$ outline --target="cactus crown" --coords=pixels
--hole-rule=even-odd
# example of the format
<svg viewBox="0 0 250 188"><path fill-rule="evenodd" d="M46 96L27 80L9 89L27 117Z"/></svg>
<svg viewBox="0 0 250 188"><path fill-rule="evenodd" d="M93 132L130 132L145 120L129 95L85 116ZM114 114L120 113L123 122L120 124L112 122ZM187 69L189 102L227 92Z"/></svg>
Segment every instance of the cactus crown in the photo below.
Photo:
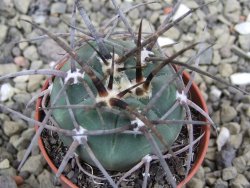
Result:
<svg viewBox="0 0 250 188"><path fill-rule="evenodd" d="M57 172L56 177L60 176L70 158L76 154L85 162L97 167L112 187L118 187L121 182L134 171L146 164L143 187L146 187L149 170L149 165L152 160L158 160L166 173L167 180L172 187L176 187L176 183L167 163L166 152L177 160L176 152L172 150L171 146L178 136L183 125L188 125L189 144L178 152L188 151L186 169L186 176L190 170L192 147L196 141L193 137L193 125L205 123L192 120L189 107L195 108L213 125L212 121L204 111L186 97L194 77L193 72L190 80L185 88L181 77L184 67L174 71L172 64L177 64L211 77L229 86L228 83L197 68L201 54L209 48L202 42L193 44L168 57L163 54L157 43L158 37L197 9L192 9L182 16L176 19L172 19L180 3L176 4L161 26L153 33L144 35L142 31L143 21L141 23L138 32L133 30L126 18L125 13L118 7L116 0L111 0L117 14L108 24L114 23L107 35L99 33L90 20L80 0L75 0L71 21L70 46L54 34L34 23L30 22L34 27L38 28L60 45L67 53L60 61L56 69L48 70L33 70L25 71L0 77L0 80L26 74L35 74L54 75L50 80L50 87L37 97L43 96L41 109L46 113L42 122L35 121L1 104L0 107L28 121L35 122L39 128L33 140L39 136L44 128L59 133L60 137L69 148ZM77 9L89 31L82 34L81 46L75 46L75 15ZM174 59L196 45L199 49L197 54L184 64ZM119 17L129 32L122 32L123 37L113 31ZM116 183L106 170L120 171L124 174ZM21 167L28 156L35 141L32 141L20 166ZM127 12L137 7L148 3L143 3L130 8ZM53 122L54 126L48 125L49 120ZM194 61L196 66L189 65ZM49 97L49 105L45 103Z"/></svg>

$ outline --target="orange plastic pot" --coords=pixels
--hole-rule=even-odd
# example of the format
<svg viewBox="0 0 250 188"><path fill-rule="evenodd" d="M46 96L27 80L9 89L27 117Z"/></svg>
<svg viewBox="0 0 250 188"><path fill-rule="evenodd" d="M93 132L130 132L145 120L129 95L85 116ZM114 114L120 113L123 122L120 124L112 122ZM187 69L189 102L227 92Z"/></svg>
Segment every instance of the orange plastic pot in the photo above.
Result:
<svg viewBox="0 0 250 188"><path fill-rule="evenodd" d="M196 161L195 161L193 166L188 175L183 181L179 183L177 187L180 188L184 186L194 175L197 172L203 161L208 147L210 135L210 127L211 126L207 125L206 126L202 126L203 132L204 130L204 135L201 140L198 147L199 147ZM190 93L192 101L196 103L198 105L206 112L208 112L206 104L199 89L197 85L193 83L190 89ZM49 157L46 151L43 143L41 137L38 140L39 147L43 156L55 174L58 170ZM67 178L63 175L60 176L60 177L62 184L64 188L77 188L79 187L74 184ZM41 114L39 110L39 108L41 105L41 98L39 98L36 104L36 108L35 119L38 121L42 120L41 119ZM187 83L190 77L188 73L184 72L183 75L183 79L185 84ZM48 79L41 90L43 90L47 89L49 85ZM202 121L206 121L205 117L200 119Z"/></svg>
<svg viewBox="0 0 250 188"><path fill-rule="evenodd" d="M15 182L17 186L21 185L25 182L24 181L23 177L19 176L14 176L12 177Z"/></svg>

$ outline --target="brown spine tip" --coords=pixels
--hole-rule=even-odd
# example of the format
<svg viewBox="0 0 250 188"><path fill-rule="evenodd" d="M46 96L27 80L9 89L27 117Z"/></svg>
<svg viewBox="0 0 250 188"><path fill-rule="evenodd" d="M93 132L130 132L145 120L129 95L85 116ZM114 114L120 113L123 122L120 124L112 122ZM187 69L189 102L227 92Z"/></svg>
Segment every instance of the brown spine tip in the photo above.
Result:
<svg viewBox="0 0 250 188"><path fill-rule="evenodd" d="M141 20L139 28L137 43L137 48L139 48L139 49L136 54L137 58L136 56L136 64L137 68L136 69L136 83L138 83L142 81L143 79L142 71L141 62L141 49L142 47L141 42L142 26L142 20Z"/></svg>
<svg viewBox="0 0 250 188"><path fill-rule="evenodd" d="M112 63L110 72L110 76L108 85L108 89L112 90L113 86L114 74L114 64L115 62L114 55L115 57L114 48L113 46L113 50Z"/></svg>
<svg viewBox="0 0 250 188"><path fill-rule="evenodd" d="M152 80L154 76L153 70L148 76L146 79L144 85L143 83L143 88L146 90L148 90L150 83Z"/></svg>
<svg viewBox="0 0 250 188"><path fill-rule="evenodd" d="M108 96L108 93L105 87L101 81L102 80L98 79L95 75L95 77L93 77L90 79L94 82L93 83L95 86L97 90L100 97L104 97Z"/></svg>
<svg viewBox="0 0 250 188"><path fill-rule="evenodd" d="M128 105L127 103L117 98L111 98L109 101L110 106L117 107L123 109L127 109Z"/></svg>

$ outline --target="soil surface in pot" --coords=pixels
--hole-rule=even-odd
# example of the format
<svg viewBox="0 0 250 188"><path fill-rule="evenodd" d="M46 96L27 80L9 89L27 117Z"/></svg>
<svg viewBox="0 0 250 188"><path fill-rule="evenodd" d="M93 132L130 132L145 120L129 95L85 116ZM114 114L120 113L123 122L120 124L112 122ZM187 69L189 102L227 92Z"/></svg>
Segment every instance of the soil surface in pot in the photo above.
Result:
<svg viewBox="0 0 250 188"><path fill-rule="evenodd" d="M79 168L74 157L69 162L64 171L63 174L76 185L80 188L91 187L103 188L110 187L108 181L102 181L88 176L83 173ZM43 143L48 154L50 158L57 168L58 168L62 161L68 149L59 138L57 133L44 130L41 135ZM185 177L186 165L185 167L187 157L188 149L186 151L178 155L177 159L172 157L168 159L166 159L171 171L174 176L178 185ZM163 186L167 188L171 186L169 186L165 176L163 176L164 172L160 164L156 161L152 161L150 165L150 176L148 179L148 187ZM120 187L130 187L141 188L142 186L144 170L145 170L144 166L133 173L124 181L120 185ZM173 146L174 147L173 151L176 151L184 146L188 145L188 134L186 126L183 126L182 130L178 137ZM89 172L90 174L94 174L95 176L102 177L102 173L98 169L87 164L82 161L80 161L83 168ZM110 174L116 182L125 172L118 172L108 171L109 175ZM194 128L194 139L198 138L202 133L201 126L195 125ZM195 161L197 156L198 146L199 142L193 146L193 161ZM201 118L197 112L192 111L193 120L197 120ZM193 164L192 162L191 168Z"/></svg>

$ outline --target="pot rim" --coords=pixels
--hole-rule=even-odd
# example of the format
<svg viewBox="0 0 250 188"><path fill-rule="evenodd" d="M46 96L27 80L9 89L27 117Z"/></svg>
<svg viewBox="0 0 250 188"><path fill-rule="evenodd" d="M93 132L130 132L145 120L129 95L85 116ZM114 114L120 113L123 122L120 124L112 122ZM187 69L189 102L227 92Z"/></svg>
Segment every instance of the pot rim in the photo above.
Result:
<svg viewBox="0 0 250 188"><path fill-rule="evenodd" d="M181 181L177 186L177 188L181 188L182 187L188 182L189 182L198 170L202 163L205 157L208 147L210 136L210 125L206 125L201 127L201 128L204 132L204 136L202 137L200 141L199 146L203 146L204 147L199 147L197 158L194 163L186 178ZM189 91L191 94L192 100L196 99L195 103L199 106L207 113L208 113L208 109L205 101L197 85L193 82ZM54 165L47 153L41 138L40 136L38 139L38 144L42 154L44 157L46 161L54 173L58 171L57 167ZM78 187L62 174L60 177L61 180L63 185L67 187L74 188L78 188ZM41 104L42 98L40 97L37 101L36 103L35 120L39 121L40 117L39 108ZM190 75L186 72L184 71L182 76L183 78L184 83L186 84L190 78ZM42 90L44 90L49 87L49 83L48 78L42 88ZM203 116L200 121L204 121L209 122ZM35 126L36 130L38 129L38 126Z"/></svg>

